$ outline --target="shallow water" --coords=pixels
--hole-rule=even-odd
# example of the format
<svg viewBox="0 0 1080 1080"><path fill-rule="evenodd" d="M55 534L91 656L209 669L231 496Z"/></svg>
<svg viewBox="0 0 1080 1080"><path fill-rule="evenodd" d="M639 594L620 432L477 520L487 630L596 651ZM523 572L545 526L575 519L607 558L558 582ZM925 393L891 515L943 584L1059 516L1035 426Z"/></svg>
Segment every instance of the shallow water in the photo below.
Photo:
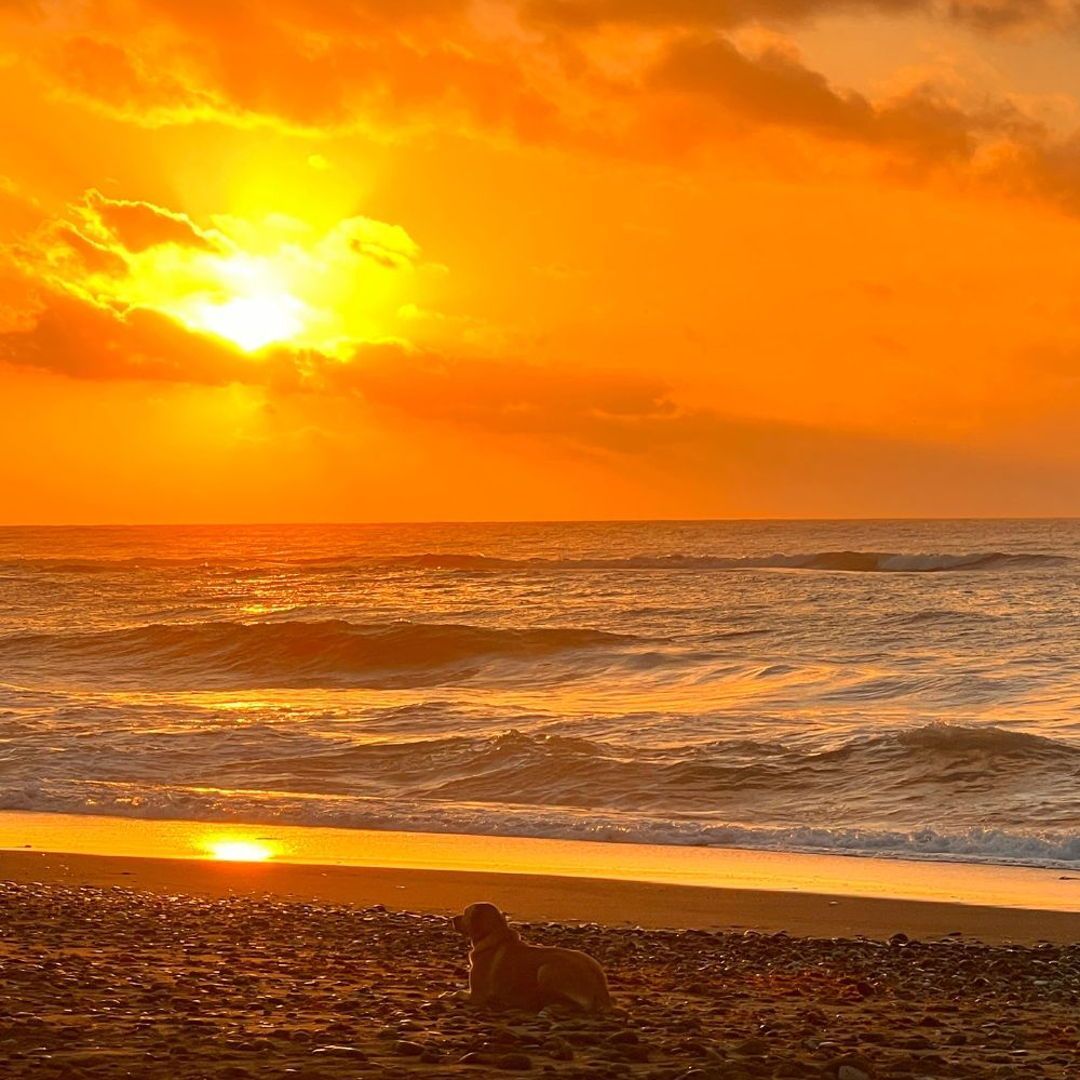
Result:
<svg viewBox="0 0 1080 1080"><path fill-rule="evenodd" d="M0 809L723 845L1063 865L1080 863L1080 522L674 523L0 530Z"/></svg>

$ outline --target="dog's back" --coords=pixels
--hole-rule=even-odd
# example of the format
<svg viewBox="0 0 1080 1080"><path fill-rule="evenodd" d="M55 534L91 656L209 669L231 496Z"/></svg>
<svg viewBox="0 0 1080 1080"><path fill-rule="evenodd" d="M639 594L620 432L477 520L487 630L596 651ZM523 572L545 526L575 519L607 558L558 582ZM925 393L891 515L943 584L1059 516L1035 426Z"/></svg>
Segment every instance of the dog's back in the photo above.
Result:
<svg viewBox="0 0 1080 1080"><path fill-rule="evenodd" d="M497 958L492 980L498 988L498 995L510 1007L539 1010L550 1005L568 1005L590 1013L610 1010L612 1004L605 974L598 962L586 953L574 949L529 945L517 939L507 943L502 955Z"/></svg>

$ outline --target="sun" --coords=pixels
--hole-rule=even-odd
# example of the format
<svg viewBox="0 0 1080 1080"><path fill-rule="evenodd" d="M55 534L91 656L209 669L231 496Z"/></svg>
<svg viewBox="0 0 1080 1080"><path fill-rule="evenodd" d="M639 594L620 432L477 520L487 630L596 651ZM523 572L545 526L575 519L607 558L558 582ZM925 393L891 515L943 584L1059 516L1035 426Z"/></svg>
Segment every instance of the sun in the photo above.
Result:
<svg viewBox="0 0 1080 1080"><path fill-rule="evenodd" d="M255 841L229 837L215 837L207 840L202 848L213 860L239 862L262 862L270 860L275 853L269 845Z"/></svg>
<svg viewBox="0 0 1080 1080"><path fill-rule="evenodd" d="M300 335L304 328L304 304L286 292L280 292L235 297L219 304L207 303L199 305L186 320L191 329L212 333L231 342L246 352L254 352L271 344L288 342Z"/></svg>
<svg viewBox="0 0 1080 1080"><path fill-rule="evenodd" d="M190 329L222 338L246 352L254 352L273 344L297 343L315 320L315 312L293 292L294 276L286 263L272 257L239 253L229 257L207 259L202 266L202 272L210 279L208 288L166 302L166 310Z"/></svg>

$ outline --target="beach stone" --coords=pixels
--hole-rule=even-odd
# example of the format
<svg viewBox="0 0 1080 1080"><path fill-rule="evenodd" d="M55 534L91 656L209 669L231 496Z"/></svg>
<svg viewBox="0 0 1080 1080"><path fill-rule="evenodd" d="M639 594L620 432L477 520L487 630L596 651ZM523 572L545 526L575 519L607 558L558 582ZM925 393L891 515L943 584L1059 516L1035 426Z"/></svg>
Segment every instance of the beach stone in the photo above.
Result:
<svg viewBox="0 0 1080 1080"><path fill-rule="evenodd" d="M751 1038L744 1041L735 1048L735 1052L741 1055L748 1056L763 1056L769 1052L769 1045L765 1040L757 1038Z"/></svg>
<svg viewBox="0 0 1080 1080"><path fill-rule="evenodd" d="M837 1080L870 1080L875 1075L873 1065L862 1055L852 1054L836 1058L831 1061L825 1066L824 1074Z"/></svg>
<svg viewBox="0 0 1080 1080"><path fill-rule="evenodd" d="M543 1044L542 1049L553 1059L559 1061L572 1061L575 1057L575 1052L572 1046L566 1040L559 1037L553 1037Z"/></svg>
<svg viewBox="0 0 1080 1080"><path fill-rule="evenodd" d="M509 1071L527 1071L532 1069L533 1063L530 1057L523 1053L515 1053L504 1054L496 1059L496 1064L498 1068Z"/></svg>
<svg viewBox="0 0 1080 1080"><path fill-rule="evenodd" d="M837 1080L871 1080L871 1074L857 1067L849 1065L843 1065L838 1069L837 1076Z"/></svg>

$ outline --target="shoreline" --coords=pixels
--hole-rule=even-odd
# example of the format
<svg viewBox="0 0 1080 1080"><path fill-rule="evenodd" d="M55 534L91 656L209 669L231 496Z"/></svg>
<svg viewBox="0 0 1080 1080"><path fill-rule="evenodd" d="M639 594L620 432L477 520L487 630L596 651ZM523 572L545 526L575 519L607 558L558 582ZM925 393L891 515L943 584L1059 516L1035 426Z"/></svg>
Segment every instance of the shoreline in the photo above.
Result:
<svg viewBox="0 0 1080 1080"><path fill-rule="evenodd" d="M929 940L961 937L991 944L1073 943L1080 940L1080 913L957 903L759 889L719 887L491 871L236 862L34 852L0 851L0 881L49 886L111 888L164 895L208 898L271 897L290 902L344 905L441 915L451 914L478 900L491 900L523 922L582 924L664 930L745 931L788 934L803 938L867 938L883 941L898 933Z"/></svg>

